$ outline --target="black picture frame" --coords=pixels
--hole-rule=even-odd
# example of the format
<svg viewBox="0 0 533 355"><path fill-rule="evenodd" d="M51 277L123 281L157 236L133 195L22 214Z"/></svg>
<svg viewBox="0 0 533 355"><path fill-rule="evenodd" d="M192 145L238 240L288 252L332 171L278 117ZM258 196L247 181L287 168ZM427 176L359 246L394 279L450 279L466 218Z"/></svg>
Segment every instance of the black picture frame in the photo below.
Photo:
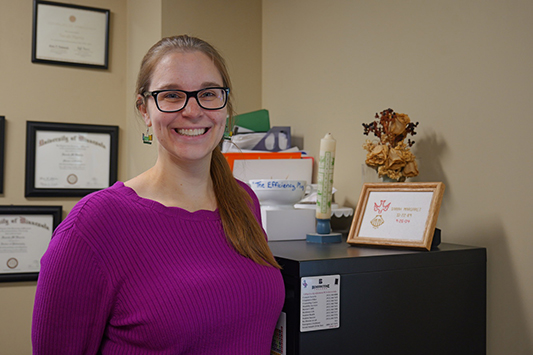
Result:
<svg viewBox="0 0 533 355"><path fill-rule="evenodd" d="M99 125L47 122L27 121L26 146L25 197L80 197L113 185L117 181L118 161L118 143L119 127L110 125ZM109 136L109 147L102 144L91 144L91 146L101 147L107 150L108 154L104 152L105 159L108 159L109 167L104 165L104 170L108 170L109 176L99 176L102 186L90 187L76 184L77 181L90 180L88 178L84 179L80 179L74 174L69 173L69 164L62 164L62 157L54 156L46 156L45 166L50 166L55 167L58 162L58 176L68 174L67 180L70 186L54 186L50 183L48 188L35 183L41 178L36 177L37 170L35 165L44 163L36 161L36 148L42 146L42 142L37 143L37 137L40 132L52 132L48 134L55 134L62 135L57 140L62 139L66 142L73 141L73 138L80 137L86 135L95 134ZM102 162L93 158L89 157L88 162L94 166ZM86 173L89 174L97 174L88 167ZM72 182L69 179L73 174L76 182ZM68 150L69 146L58 149ZM69 148L75 150L77 143L73 143L75 148ZM72 153L82 155L85 153ZM90 141L85 138L85 143ZM68 145L67 142L62 145ZM103 178L107 183L103 182Z"/></svg>
<svg viewBox="0 0 533 355"><path fill-rule="evenodd" d="M32 63L39 63L74 66L101 69L109 69L109 44L110 10L99 8L40 0L33 0L32 54Z"/></svg>
<svg viewBox="0 0 533 355"><path fill-rule="evenodd" d="M22 220L22 217L26 218L31 216L40 215L49 215L52 219L52 227L49 231L50 238L55 230L62 220L62 206L28 206L0 205L0 235L10 235L7 230L4 233L4 229L7 229L10 222L6 216L11 215L16 215L18 220ZM0 246L0 255L2 262L0 266L0 282L34 281L38 279L39 271L30 271L22 269L20 272L15 271L9 272L4 271L7 269L16 269L19 265L18 259L20 252L14 251L10 251L9 249L3 250L4 246ZM39 261L48 246L50 239L46 241L46 244L42 247L31 251L31 252L40 254L31 256ZM29 235L22 236L17 236L22 239L22 244L27 243L32 241L28 240Z"/></svg>
<svg viewBox="0 0 533 355"><path fill-rule="evenodd" d="M6 138L5 131L5 116L0 116L0 194L4 194L4 174L5 154L5 136Z"/></svg>

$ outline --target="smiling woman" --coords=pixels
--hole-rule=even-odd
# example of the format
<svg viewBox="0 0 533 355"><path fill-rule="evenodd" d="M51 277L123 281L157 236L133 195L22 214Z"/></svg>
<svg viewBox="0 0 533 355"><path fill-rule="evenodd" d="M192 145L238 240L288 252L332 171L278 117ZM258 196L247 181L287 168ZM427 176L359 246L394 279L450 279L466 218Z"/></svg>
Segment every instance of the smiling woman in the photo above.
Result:
<svg viewBox="0 0 533 355"><path fill-rule="evenodd" d="M158 144L158 159L154 166L138 176L83 198L56 231L43 260L36 295L32 336L35 354L57 354L68 348L70 353L101 354L153 354L162 352L176 354L265 354L269 352L275 326L284 301L284 288L279 266L272 255L261 227L259 201L248 185L234 179L228 164L219 148L227 118L233 115L229 77L223 60L214 48L202 40L184 35L163 39L152 47L143 59L137 84L136 106L147 126L152 128Z"/></svg>

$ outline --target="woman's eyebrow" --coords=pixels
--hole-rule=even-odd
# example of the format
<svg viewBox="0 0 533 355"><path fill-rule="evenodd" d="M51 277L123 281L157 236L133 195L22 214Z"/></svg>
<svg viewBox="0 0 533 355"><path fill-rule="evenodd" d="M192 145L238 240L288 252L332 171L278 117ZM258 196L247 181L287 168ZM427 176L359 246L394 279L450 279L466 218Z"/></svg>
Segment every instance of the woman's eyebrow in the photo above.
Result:
<svg viewBox="0 0 533 355"><path fill-rule="evenodd" d="M180 86L173 83L169 83L161 86L160 85L158 90L183 90ZM211 87L222 87L224 86L220 84L215 82L205 82L200 85L199 91L200 89Z"/></svg>
<svg viewBox="0 0 533 355"><path fill-rule="evenodd" d="M213 87L221 87L224 86L220 84L215 82L205 82L202 84L202 88Z"/></svg>

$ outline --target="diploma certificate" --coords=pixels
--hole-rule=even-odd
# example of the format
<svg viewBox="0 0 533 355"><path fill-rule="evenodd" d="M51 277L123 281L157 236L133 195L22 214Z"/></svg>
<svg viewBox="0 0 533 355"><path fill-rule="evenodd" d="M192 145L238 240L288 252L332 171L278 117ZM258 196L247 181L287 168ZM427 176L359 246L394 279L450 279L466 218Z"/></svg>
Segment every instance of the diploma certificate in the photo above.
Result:
<svg viewBox="0 0 533 355"><path fill-rule="evenodd" d="M108 53L109 11L101 9L44 1L34 0L34 25L33 62L66 63L87 66L107 68L108 64Z"/></svg>
<svg viewBox="0 0 533 355"><path fill-rule="evenodd" d="M108 134L46 131L36 131L36 150L35 155L36 159L35 172L35 188L68 188L101 189L109 186L110 156L110 135Z"/></svg>
<svg viewBox="0 0 533 355"><path fill-rule="evenodd" d="M27 121L26 156L26 176L25 197L33 197L84 196L89 193L111 186L117 179L118 145L119 126L43 122Z"/></svg>
<svg viewBox="0 0 533 355"><path fill-rule="evenodd" d="M0 215L0 273L18 273L39 272L40 268L40 260L46 249L49 244L53 230L53 216L49 215Z"/></svg>
<svg viewBox="0 0 533 355"><path fill-rule="evenodd" d="M40 271L40 261L48 246L53 232L60 222L62 213L62 206L24 206L2 205L0 208L0 282L25 281L31 281L36 280Z"/></svg>

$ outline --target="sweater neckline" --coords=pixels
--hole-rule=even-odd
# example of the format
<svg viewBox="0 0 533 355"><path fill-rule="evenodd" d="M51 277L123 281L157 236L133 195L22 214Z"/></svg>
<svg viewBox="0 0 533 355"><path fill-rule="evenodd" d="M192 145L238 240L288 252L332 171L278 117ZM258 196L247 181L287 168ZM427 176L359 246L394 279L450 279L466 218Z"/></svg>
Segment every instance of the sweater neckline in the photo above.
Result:
<svg viewBox="0 0 533 355"><path fill-rule="evenodd" d="M200 210L193 212L188 211L182 208L173 206L166 206L157 201L142 197L137 194L134 189L127 186L121 181L117 181L112 187L130 199L150 209L163 214L174 217L177 216L181 218L196 220L216 219L220 219L218 208L214 211L204 210Z"/></svg>

